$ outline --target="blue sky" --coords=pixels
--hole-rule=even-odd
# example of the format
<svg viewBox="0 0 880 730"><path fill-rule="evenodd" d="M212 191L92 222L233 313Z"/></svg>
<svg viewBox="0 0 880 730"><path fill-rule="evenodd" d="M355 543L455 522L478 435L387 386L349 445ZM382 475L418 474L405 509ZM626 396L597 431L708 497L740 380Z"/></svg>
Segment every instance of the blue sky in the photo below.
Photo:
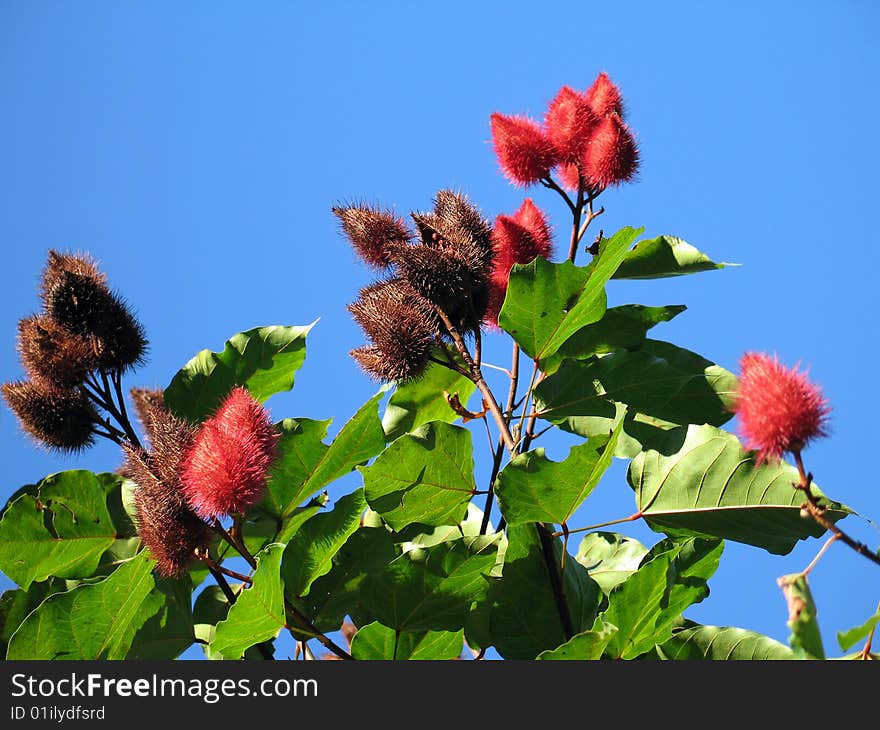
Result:
<svg viewBox="0 0 880 730"><path fill-rule="evenodd" d="M875 177L880 155L870 136L880 111L876 33L880 16L874 2L629 3L493 2L404 3L196 2L110 3L0 2L0 240L4 251L0 293L0 380L20 377L13 341L17 320L37 309L36 282L49 247L89 250L138 313L151 339L150 361L128 384L163 385L200 348L220 349L230 334L259 325L317 323L294 391L269 400L274 417L335 417L337 429L376 389L345 354L362 340L344 307L372 277L339 235L329 207L355 198L394 206L401 212L427 208L437 188L459 186L491 217L517 209L524 193L505 184L490 149L488 117L493 111L539 114L562 84L584 89L604 69L622 89L643 156L639 181L604 195L606 234L626 224L683 237L713 257L742 266L680 279L611 284L611 303L688 304L688 312L653 332L733 370L744 350L776 351L789 365L802 360L833 403L832 434L805 455L823 490L867 516L880 520L880 492L869 460L876 451L878 396L870 374L877 352L873 322ZM822 543L811 540L783 558L729 543L708 599L688 614L699 622L744 626L786 640L786 609L775 577L803 569ZM834 632L864 621L879 601L877 567L836 544L810 576L828 651L837 653ZM22 436L9 410L0 410L0 498L48 473L69 468L114 469L120 459L111 444L74 457L44 454ZM630 515L634 501L619 463L589 502L584 524ZM564 210L548 190L529 191L564 232ZM864 520L849 517L844 524L854 535L876 547L880 533ZM492 334L486 358L507 365L509 344ZM621 530L650 543L658 537L639 524ZM569 440L547 441L550 457L562 458Z"/></svg>

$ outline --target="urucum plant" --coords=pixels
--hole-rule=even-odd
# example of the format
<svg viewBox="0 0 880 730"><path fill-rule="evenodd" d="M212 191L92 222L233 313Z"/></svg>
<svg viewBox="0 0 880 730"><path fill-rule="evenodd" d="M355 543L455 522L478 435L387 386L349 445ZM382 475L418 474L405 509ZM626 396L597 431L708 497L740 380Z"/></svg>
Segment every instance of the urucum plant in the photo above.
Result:
<svg viewBox="0 0 880 730"><path fill-rule="evenodd" d="M147 356L146 332L90 255L50 250L40 286L41 312L21 319L17 341L24 378L2 385L2 395L28 437L50 450L75 453L103 437L119 445L119 459L106 474L77 470L53 474L12 494L0 518L0 569L18 585L0 598L0 631L6 658L175 658L196 642L213 659L273 659L281 631L296 638L297 656L349 659L765 659L826 658L807 577L818 559L836 541L879 566L878 552L853 539L837 524L852 511L822 494L805 464L806 448L829 431L830 403L804 372L764 353L747 352L736 373L648 332L682 313L684 306L607 305L606 288L611 280L675 277L724 267L679 238L626 227L609 236L592 229L604 190L634 181L641 155L618 87L603 72L586 91L564 86L548 104L543 120L496 112L488 122L500 170L514 186L531 189L516 210L487 219L470 191L441 189L428 207L405 218L378 203L334 206L342 235L376 278L350 297L349 311L365 337L349 354L379 389L328 441L328 421L271 416L264 404L273 394L291 389L305 358L309 326L267 326L233 335L221 352L200 352L160 389L122 386ZM779 554L825 534L818 556L801 572L778 579L789 610L790 646L737 627L699 625L687 617L688 608L706 598L726 540ZM584 527L589 497L616 458L628 464L626 481L612 486L631 495L635 508L617 520ZM842 649L854 658L877 658L871 647L876 616L840 636ZM484 362L484 338L507 338L512 354L508 367ZM563 460L551 460L542 446L556 429L576 438ZM642 520L658 535L652 546L607 528ZM353 471L359 486L330 503L326 487ZM491 465L488 482L477 483L478 460ZM540 194L559 204L560 218L551 217ZM723 428L736 415L737 431Z"/></svg>

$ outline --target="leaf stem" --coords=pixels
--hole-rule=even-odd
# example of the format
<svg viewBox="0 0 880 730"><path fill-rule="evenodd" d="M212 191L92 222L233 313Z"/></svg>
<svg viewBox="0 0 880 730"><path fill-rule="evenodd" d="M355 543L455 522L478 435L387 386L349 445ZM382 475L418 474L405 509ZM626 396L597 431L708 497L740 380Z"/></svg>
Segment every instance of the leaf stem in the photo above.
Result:
<svg viewBox="0 0 880 730"><path fill-rule="evenodd" d="M644 515L640 512L623 518L617 519L580 528L560 531L552 533L552 537L554 538L572 534L594 530L605 527L637 520Z"/></svg>

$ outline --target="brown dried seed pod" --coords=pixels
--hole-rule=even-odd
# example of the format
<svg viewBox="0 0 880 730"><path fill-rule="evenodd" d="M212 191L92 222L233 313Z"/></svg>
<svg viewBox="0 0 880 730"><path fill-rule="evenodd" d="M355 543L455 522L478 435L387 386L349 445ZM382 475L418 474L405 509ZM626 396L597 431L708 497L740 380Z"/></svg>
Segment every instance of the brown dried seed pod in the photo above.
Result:
<svg viewBox="0 0 880 730"><path fill-rule="evenodd" d="M98 364L95 342L90 338L72 334L51 318L45 315L36 315L22 319L19 323L17 347L23 367L30 378L44 380L63 388L71 388L81 384L91 370L95 369Z"/></svg>
<svg viewBox="0 0 880 730"><path fill-rule="evenodd" d="M97 414L82 391L74 389L63 389L44 381L22 381L2 384L2 393L8 405L15 413L23 429L45 446L62 451L75 452L92 445Z"/></svg>
<svg viewBox="0 0 880 730"><path fill-rule="evenodd" d="M363 204L357 204L344 207L338 206L332 208L332 212L339 218L343 231L361 258L370 265L380 269L386 268L391 262L389 252L394 248L408 243L412 235L402 218L387 210Z"/></svg>
<svg viewBox="0 0 880 730"><path fill-rule="evenodd" d="M48 260L42 274L40 290L41 296L45 302L49 293L60 280L66 272L93 279L99 284L106 285L106 277L97 267L95 260L87 253L61 253L55 250L49 250Z"/></svg>
<svg viewBox="0 0 880 730"><path fill-rule="evenodd" d="M98 362L102 368L123 371L141 362L145 354L147 343L142 327L119 297L109 291L104 283L92 277L63 271L45 297L48 315L72 334L97 337Z"/></svg>
<svg viewBox="0 0 880 730"><path fill-rule="evenodd" d="M129 394L138 420L143 430L151 437L151 422L157 413L166 411L164 396L164 390L157 388L134 387L130 389Z"/></svg>
<svg viewBox="0 0 880 730"><path fill-rule="evenodd" d="M404 382L418 378L423 374L428 362L427 354L422 358L414 358L411 353L404 351L387 352L380 350L376 345L368 345L351 351L350 354L367 374L374 379L381 382Z"/></svg>
<svg viewBox="0 0 880 730"><path fill-rule="evenodd" d="M177 577L184 574L195 558L195 550L209 546L211 535L208 526L189 509L176 509L151 492L140 488L135 494L137 531L142 541L157 562L157 569L160 574L167 577Z"/></svg>

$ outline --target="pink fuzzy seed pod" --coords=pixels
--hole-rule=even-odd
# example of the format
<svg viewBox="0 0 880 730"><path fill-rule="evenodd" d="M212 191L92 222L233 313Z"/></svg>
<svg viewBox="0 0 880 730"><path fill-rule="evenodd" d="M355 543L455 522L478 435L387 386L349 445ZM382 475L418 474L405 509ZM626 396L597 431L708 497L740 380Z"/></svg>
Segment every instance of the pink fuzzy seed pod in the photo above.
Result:
<svg viewBox="0 0 880 730"><path fill-rule="evenodd" d="M232 513L242 512L262 498L265 488L269 469L275 457L275 449L279 435L273 426L265 408L243 387L236 387L229 394L215 413L202 424L184 461L181 479L183 490L190 507L201 517L211 519Z"/></svg>
<svg viewBox="0 0 880 730"><path fill-rule="evenodd" d="M588 104L597 118L601 119L610 114L615 113L623 119L624 113L622 99L619 89L610 79L606 73L602 72L598 76L585 95Z"/></svg>
<svg viewBox="0 0 880 730"><path fill-rule="evenodd" d="M545 119L547 135L554 146L561 162L576 162L581 158L588 144L594 129L599 121L587 102L586 97L568 86L563 86L548 107Z"/></svg>
<svg viewBox="0 0 880 730"><path fill-rule="evenodd" d="M813 439L827 435L827 420L831 410L819 386L810 382L805 374L798 371L798 366L788 370L775 358L762 353L746 353L740 360L741 373L735 408L739 421L739 432L747 447L758 452L758 463L779 460L785 452L797 453Z"/></svg>
<svg viewBox="0 0 880 730"><path fill-rule="evenodd" d="M494 147L501 169L507 178L514 184L520 186L527 186L535 183L549 175L550 170L557 162L555 148L538 123L526 117L510 116L494 113L491 117L491 128Z"/></svg>
<svg viewBox="0 0 880 730"><path fill-rule="evenodd" d="M633 135L617 114L611 114L603 119L595 129L581 164L590 185L594 187L603 188L629 181L636 175L639 162L639 152Z"/></svg>

